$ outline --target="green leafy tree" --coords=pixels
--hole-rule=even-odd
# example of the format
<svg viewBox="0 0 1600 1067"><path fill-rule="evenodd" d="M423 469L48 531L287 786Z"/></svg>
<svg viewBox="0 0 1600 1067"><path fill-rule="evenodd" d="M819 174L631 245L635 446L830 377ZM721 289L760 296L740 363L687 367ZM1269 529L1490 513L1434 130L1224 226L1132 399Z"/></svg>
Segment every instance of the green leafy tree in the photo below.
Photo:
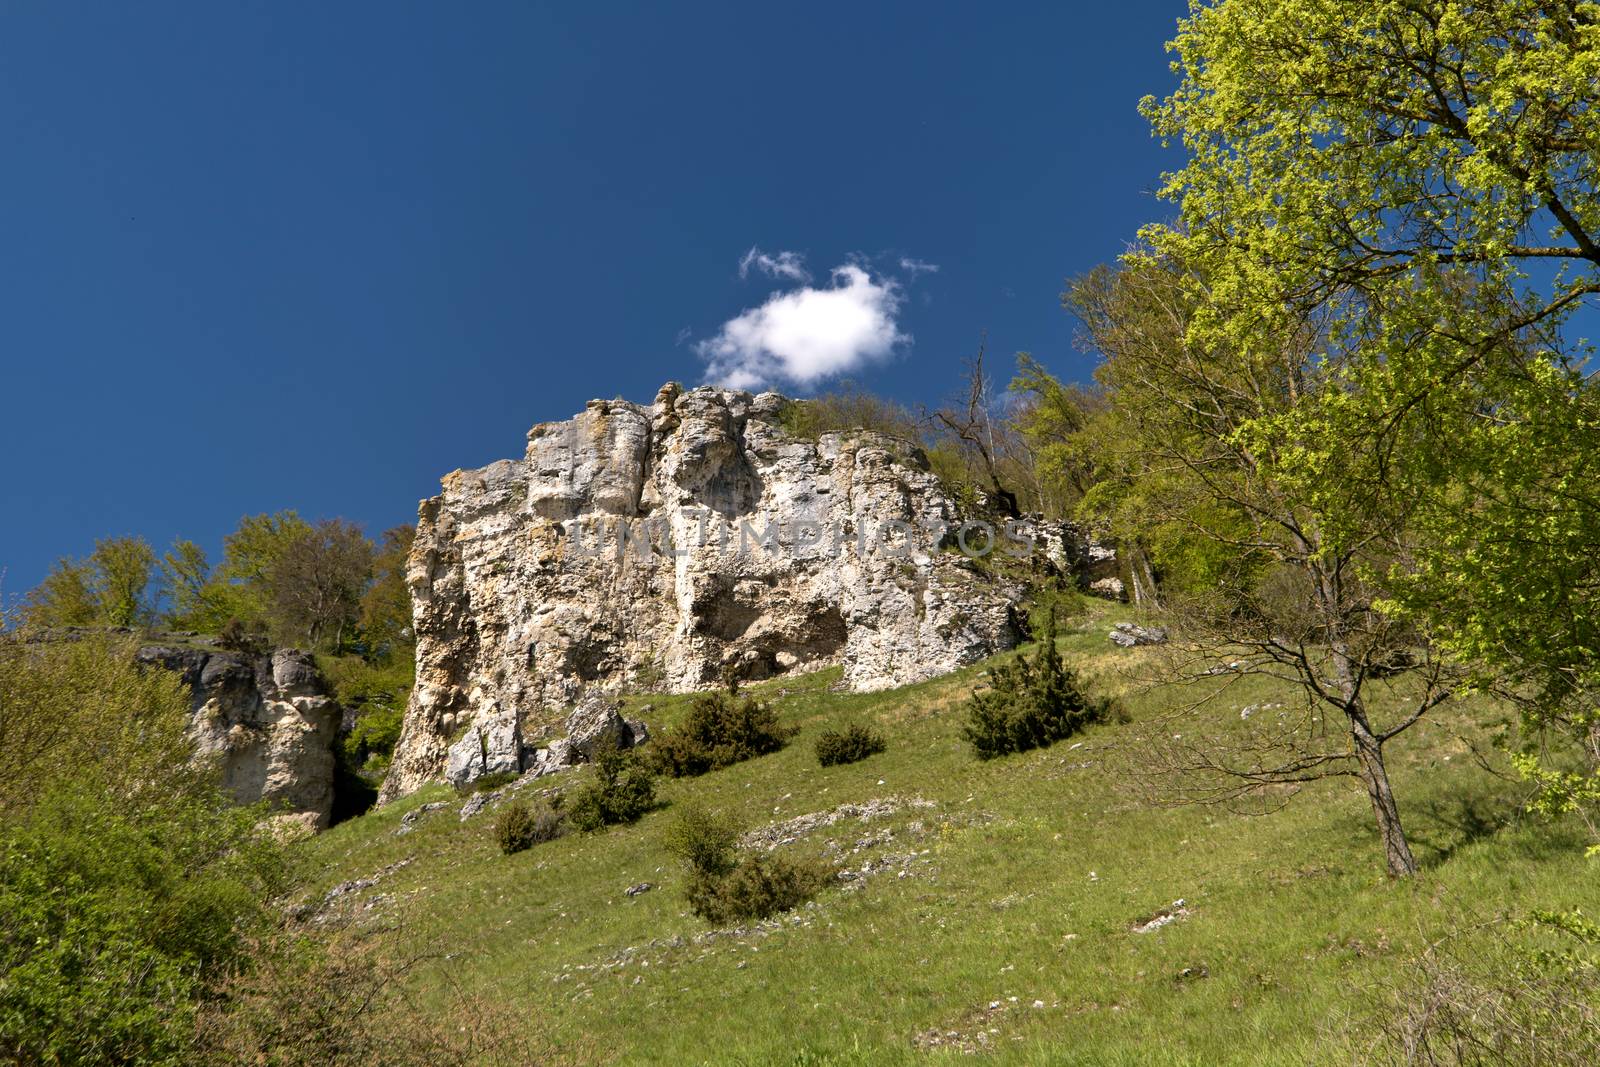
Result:
<svg viewBox="0 0 1600 1067"><path fill-rule="evenodd" d="M149 544L140 537L123 537L98 540L89 560L95 576L94 587L102 619L112 626L133 626L151 621L154 613L151 595L157 560Z"/></svg>
<svg viewBox="0 0 1600 1067"><path fill-rule="evenodd" d="M23 616L32 624L46 627L93 626L100 618L100 607L93 588L94 577L92 567L87 563L63 557L57 560L41 584L29 593L23 603Z"/></svg>
<svg viewBox="0 0 1600 1067"><path fill-rule="evenodd" d="M28 595L25 613L32 623L45 626L138 626L153 621L159 590L154 552L141 537L101 538L87 560L59 559L42 584Z"/></svg>
<svg viewBox="0 0 1600 1067"><path fill-rule="evenodd" d="M1350 395L1339 376L1311 357L1323 336L1311 321L1249 349L1189 327L1206 306L1204 280L1168 261L1139 256L1114 275L1094 277L1074 294L1090 336L1105 359L1098 371L1128 441L1118 481L1105 483L1122 524L1141 527L1156 559L1182 561L1191 571L1188 582L1169 583L1167 600L1179 638L1173 645L1200 671L1222 662L1296 684L1305 700L1290 725L1255 724L1243 746L1186 726L1157 761L1193 799L1223 800L1330 777L1354 776L1368 794L1389 871L1409 876L1416 868L1389 776L1385 749L1457 690L1458 675L1417 629L1380 608L1384 572L1414 544L1414 502L1385 475L1386 455L1366 448L1334 447L1329 421L1307 418L1315 410L1342 410ZM1338 732L1313 727L1329 721L1344 725ZM1374 708L1397 709L1381 720Z"/></svg>
<svg viewBox="0 0 1600 1067"><path fill-rule="evenodd" d="M1406 614L1477 669L1478 684L1500 683L1526 703L1529 728L1563 727L1586 753L1587 772L1545 780L1548 804L1568 807L1593 797L1600 752L1595 590L1600 589L1600 509L1593 466L1600 443L1600 418L1582 347L1564 341L1563 326L1600 291L1600 7L1591 2L1424 0L1223 0L1193 7L1172 45L1182 83L1167 99L1143 102L1159 136L1184 143L1189 159L1163 189L1179 205L1179 220L1143 231L1152 256L1184 264L1195 279L1189 343L1246 354L1269 350L1312 325L1304 362L1326 384L1274 416L1241 428L1236 440L1306 484L1349 475L1346 456L1371 457L1365 472L1409 504L1412 537L1389 562L1387 610Z"/></svg>
<svg viewBox="0 0 1600 1067"><path fill-rule="evenodd" d="M218 790L213 772L190 761L194 750L185 735L190 695L175 675L138 668L132 643L90 638L76 641L0 641L0 1018L0 1061L24 1063L123 1064L186 1063L197 1012L211 987L234 968L247 966L250 941L274 921L265 901L284 884L279 848L257 826L261 812L237 807Z"/></svg>
<svg viewBox="0 0 1600 1067"><path fill-rule="evenodd" d="M360 600L360 625L364 642L373 656L385 658L410 658L414 653L415 638L412 629L411 599L406 580L406 567L415 534L414 526L404 525L386 530L372 558L372 581Z"/></svg>
<svg viewBox="0 0 1600 1067"><path fill-rule="evenodd" d="M238 620L244 626L239 606L239 600L234 589L221 581L203 549L193 541L179 539L163 557L160 564L167 600L165 623L174 628L219 634L230 621ZM258 618L251 621L264 625Z"/></svg>

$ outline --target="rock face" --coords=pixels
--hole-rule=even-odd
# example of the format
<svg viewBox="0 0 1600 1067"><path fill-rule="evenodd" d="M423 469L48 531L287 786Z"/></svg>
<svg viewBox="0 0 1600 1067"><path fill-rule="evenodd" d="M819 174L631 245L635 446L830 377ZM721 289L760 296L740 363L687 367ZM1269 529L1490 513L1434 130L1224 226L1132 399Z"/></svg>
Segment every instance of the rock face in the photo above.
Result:
<svg viewBox="0 0 1600 1067"><path fill-rule="evenodd" d="M684 690L715 684L726 667L749 679L839 663L854 690L888 688L933 677L1010 646L1018 640L1018 586L955 548L962 516L918 452L891 438L869 433L801 439L784 430L784 397L668 385L651 405L594 400L574 419L533 427L524 457L445 476L442 494L423 502L408 572L417 638L418 674L383 800L404 794L453 767L484 759L484 738L530 738L561 721L582 693L614 691L628 684ZM995 552L1014 547L996 530Z"/></svg>
<svg viewBox="0 0 1600 1067"><path fill-rule="evenodd" d="M200 758L215 761L221 771L224 788L243 804L264 801L315 830L328 826L334 801L334 746L342 714L309 653L287 648L260 655L169 645L150 645L137 650L138 661L178 672L193 694L189 730Z"/></svg>

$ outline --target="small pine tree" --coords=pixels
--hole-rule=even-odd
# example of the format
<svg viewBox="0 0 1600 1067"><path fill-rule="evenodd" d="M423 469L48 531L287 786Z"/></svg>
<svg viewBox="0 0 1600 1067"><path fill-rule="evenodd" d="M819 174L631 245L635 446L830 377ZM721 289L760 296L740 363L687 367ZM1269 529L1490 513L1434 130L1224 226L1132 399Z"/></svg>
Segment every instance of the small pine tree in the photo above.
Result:
<svg viewBox="0 0 1600 1067"><path fill-rule="evenodd" d="M982 760L1047 746L1107 717L1106 702L1087 698L1080 688L1075 673L1065 666L1056 645L1055 613L1053 609L1047 615L1043 635L1032 660L1022 655L988 670L989 688L974 692L969 707L969 722L962 732Z"/></svg>
<svg viewBox="0 0 1600 1067"><path fill-rule="evenodd" d="M585 832L596 832L610 825L634 822L657 806L653 771L630 750L621 750L612 742L599 748L594 755L594 778L575 795L568 814L571 824Z"/></svg>
<svg viewBox="0 0 1600 1067"><path fill-rule="evenodd" d="M729 692L705 693L694 698L688 715L679 727L666 733L652 743L654 765L663 773L673 777L695 776L782 749L796 730L779 722L776 709L752 697L735 695L736 682L729 681Z"/></svg>

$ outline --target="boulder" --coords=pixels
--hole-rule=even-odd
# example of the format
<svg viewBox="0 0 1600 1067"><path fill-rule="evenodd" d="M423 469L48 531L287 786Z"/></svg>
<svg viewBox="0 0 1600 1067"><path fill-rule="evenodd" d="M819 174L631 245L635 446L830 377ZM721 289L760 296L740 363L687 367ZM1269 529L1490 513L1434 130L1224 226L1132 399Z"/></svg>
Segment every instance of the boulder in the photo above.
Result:
<svg viewBox="0 0 1600 1067"><path fill-rule="evenodd" d="M1165 643L1168 638L1166 629L1155 627L1148 628L1125 622L1116 624L1114 629L1108 635L1110 641L1126 649L1142 645L1155 645Z"/></svg>
<svg viewBox="0 0 1600 1067"><path fill-rule="evenodd" d="M489 774L521 774L523 754L519 717L513 712L498 712L468 727L461 737L449 747L445 773L446 780L459 789Z"/></svg>
<svg viewBox="0 0 1600 1067"><path fill-rule="evenodd" d="M587 695L575 705L566 718L567 740L570 747L569 758L579 762L590 762L598 750L609 743L622 750L634 745L633 731L620 714L620 703L600 695Z"/></svg>

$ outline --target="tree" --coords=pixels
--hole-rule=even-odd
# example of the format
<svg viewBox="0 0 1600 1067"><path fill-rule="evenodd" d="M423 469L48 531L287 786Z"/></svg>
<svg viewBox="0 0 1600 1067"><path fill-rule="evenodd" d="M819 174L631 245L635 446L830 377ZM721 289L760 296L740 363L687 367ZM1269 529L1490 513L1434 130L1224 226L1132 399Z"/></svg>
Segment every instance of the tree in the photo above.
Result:
<svg viewBox="0 0 1600 1067"><path fill-rule="evenodd" d="M1096 388L1062 383L1028 353L1019 353L1017 371L1007 389L1015 403L1010 420L1029 447L1031 465L1035 470L1047 514L1062 516L1071 512L1100 479L1104 460L1093 430L1108 408L1103 392Z"/></svg>
<svg viewBox="0 0 1600 1067"><path fill-rule="evenodd" d="M28 594L25 614L33 624L45 626L136 626L152 621L158 588L152 588L156 562L154 552L141 537L120 537L97 540L94 550L86 560L76 561L66 558L59 559L40 586Z"/></svg>
<svg viewBox="0 0 1600 1067"><path fill-rule="evenodd" d="M1002 457L997 439L996 421L990 411L992 387L984 368L985 345L980 343L977 354L966 362L965 387L964 396L958 401L933 413L933 417L956 440L967 455L974 458L994 504L1007 516L1014 518L1020 515L1018 495L1003 484L999 473Z"/></svg>
<svg viewBox="0 0 1600 1067"><path fill-rule="evenodd" d="M373 547L357 526L342 519L324 519L286 542L266 573L266 583L271 595L270 609L275 629L281 636L306 641L312 648L325 647L341 651L347 634L360 618L362 596L372 575Z"/></svg>
<svg viewBox="0 0 1600 1067"><path fill-rule="evenodd" d="M1389 609L1408 615L1477 669L1478 683L1498 682L1525 702L1529 728L1565 727L1588 749L1588 775L1548 779L1557 806L1600 796L1600 680L1594 619L1600 616L1600 499L1594 489L1600 418L1583 348L1564 342L1562 327L1600 291L1600 7L1572 0L1380 0L1359 4L1309 0L1222 0L1193 10L1173 44L1183 84L1167 99L1142 104L1160 137L1183 140L1190 160L1165 183L1164 195L1180 204L1178 223L1144 230L1151 255L1188 265L1197 307L1187 326L1191 343L1267 350L1303 322L1318 323L1318 340L1304 355L1331 387L1250 432L1259 440L1297 441L1295 462L1307 469L1333 470L1342 451L1375 456L1374 473L1410 504L1411 545L1388 563Z"/></svg>
<svg viewBox="0 0 1600 1067"><path fill-rule="evenodd" d="M407 560L416 534L412 525L402 525L385 531L382 542L375 551L372 562L373 581L360 601L360 626L371 657L409 656L415 642L412 626L411 598L406 581Z"/></svg>
<svg viewBox="0 0 1600 1067"><path fill-rule="evenodd" d="M1318 439L1290 432L1301 406L1326 402L1341 387L1307 358L1319 336L1311 324L1249 351L1198 340L1188 327L1205 286L1172 264L1143 258L1114 274L1096 274L1075 287L1073 298L1104 361L1098 372L1129 441L1118 505L1132 509L1157 545L1208 549L1208 580L1171 590L1183 648L1205 667L1233 660L1239 674L1262 674L1289 681L1305 695L1302 714L1291 729L1261 726L1243 753L1230 752L1187 730L1171 753L1171 767L1197 783L1196 797L1221 798L1342 775L1357 776L1368 795L1390 873L1409 876L1416 868L1387 771L1384 748L1452 694L1453 676L1417 632L1378 610L1375 587L1362 574L1407 544L1409 508L1377 475L1378 457L1362 451L1323 452ZM1400 710L1387 722L1377 722L1370 691L1386 684ZM1392 677L1404 665L1419 684L1394 688ZM1337 732L1320 728L1326 712L1344 727Z"/></svg>
<svg viewBox="0 0 1600 1067"><path fill-rule="evenodd" d="M157 561L154 552L146 541L139 537L121 537L98 540L90 561L95 576L94 587L103 621L112 626L131 626L148 622L153 618L154 608L150 594Z"/></svg>
<svg viewBox="0 0 1600 1067"><path fill-rule="evenodd" d="M57 560L41 584L29 592L23 603L23 616L30 624L46 627L87 626L95 624L99 616L99 605L93 590L93 571L89 563L62 557Z"/></svg>

